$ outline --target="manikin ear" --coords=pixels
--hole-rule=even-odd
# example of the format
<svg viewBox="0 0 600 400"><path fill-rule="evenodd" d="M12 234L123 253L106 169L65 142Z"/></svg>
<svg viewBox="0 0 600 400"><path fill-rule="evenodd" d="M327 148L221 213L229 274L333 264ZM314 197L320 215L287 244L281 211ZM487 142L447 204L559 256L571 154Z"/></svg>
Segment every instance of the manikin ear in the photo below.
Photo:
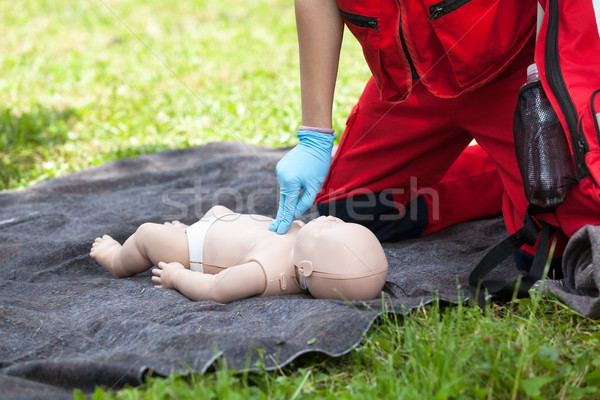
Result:
<svg viewBox="0 0 600 400"><path fill-rule="evenodd" d="M313 266L311 262L312 261L305 260L301 261L297 264L297 266L298 270L301 275L305 277L309 277L313 272Z"/></svg>

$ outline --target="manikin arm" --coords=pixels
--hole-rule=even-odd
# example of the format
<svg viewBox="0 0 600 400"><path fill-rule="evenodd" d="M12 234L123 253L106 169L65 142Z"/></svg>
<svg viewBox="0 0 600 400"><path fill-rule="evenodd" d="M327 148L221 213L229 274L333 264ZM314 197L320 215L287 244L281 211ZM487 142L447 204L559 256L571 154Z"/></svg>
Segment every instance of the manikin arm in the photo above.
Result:
<svg viewBox="0 0 600 400"><path fill-rule="evenodd" d="M160 262L157 269L153 269L153 275L152 280L159 285L155 287L175 289L193 301L211 300L221 303L226 303L236 300L259 295L264 292L266 285L266 279L262 267L256 262L250 262L225 269L219 273L214 275L188 270L178 263L166 263Z"/></svg>
<svg viewBox="0 0 600 400"><path fill-rule="evenodd" d="M343 22L337 4L335 0L295 0L295 9L299 46L301 85L302 113L302 125L307 126L325 128L332 128L332 107L343 32Z"/></svg>

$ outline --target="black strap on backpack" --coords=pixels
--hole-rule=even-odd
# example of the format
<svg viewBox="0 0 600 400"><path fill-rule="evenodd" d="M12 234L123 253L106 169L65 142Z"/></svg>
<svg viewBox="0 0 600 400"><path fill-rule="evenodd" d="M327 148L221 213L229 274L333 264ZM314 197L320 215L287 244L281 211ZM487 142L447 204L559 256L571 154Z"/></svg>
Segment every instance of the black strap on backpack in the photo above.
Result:
<svg viewBox="0 0 600 400"><path fill-rule="evenodd" d="M479 307L484 311L486 292L509 300L516 293L518 298L529 297L528 291L543 275L548 257L549 239L554 232L556 228L544 222L537 223L533 216L540 211L530 204L525 214L524 226L490 250L472 271L469 277L469 288ZM539 234L539 240L537 250L529 272L522 275L514 280L508 281L503 279L483 280L486 275L525 244L534 245L538 239Z"/></svg>

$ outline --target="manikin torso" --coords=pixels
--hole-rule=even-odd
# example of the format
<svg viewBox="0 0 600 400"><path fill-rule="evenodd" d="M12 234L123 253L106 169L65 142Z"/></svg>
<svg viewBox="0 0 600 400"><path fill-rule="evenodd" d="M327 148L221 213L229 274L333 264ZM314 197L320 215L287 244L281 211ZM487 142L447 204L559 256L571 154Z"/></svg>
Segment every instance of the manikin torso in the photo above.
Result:
<svg viewBox="0 0 600 400"><path fill-rule="evenodd" d="M292 261L293 251L297 234L303 223L299 221L293 222L288 233L281 235L269 231L268 227L272 220L264 216L251 214L235 214L225 206L216 206L207 212L203 218L214 216L218 218L211 226L206 235L203 248L203 263L205 273L216 274L226 268L254 261L260 264L265 274L266 282L265 290L261 295L273 295L301 293L305 292L295 282L295 269Z"/></svg>

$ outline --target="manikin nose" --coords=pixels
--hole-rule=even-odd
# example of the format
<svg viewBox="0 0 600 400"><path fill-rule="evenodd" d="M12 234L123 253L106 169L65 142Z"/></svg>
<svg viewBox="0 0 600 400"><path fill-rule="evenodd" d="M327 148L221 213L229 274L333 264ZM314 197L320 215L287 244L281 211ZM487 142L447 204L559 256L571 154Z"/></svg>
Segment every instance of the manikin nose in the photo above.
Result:
<svg viewBox="0 0 600 400"><path fill-rule="evenodd" d="M316 219L317 220L321 220L333 222L343 222L342 220L334 216L321 216Z"/></svg>

